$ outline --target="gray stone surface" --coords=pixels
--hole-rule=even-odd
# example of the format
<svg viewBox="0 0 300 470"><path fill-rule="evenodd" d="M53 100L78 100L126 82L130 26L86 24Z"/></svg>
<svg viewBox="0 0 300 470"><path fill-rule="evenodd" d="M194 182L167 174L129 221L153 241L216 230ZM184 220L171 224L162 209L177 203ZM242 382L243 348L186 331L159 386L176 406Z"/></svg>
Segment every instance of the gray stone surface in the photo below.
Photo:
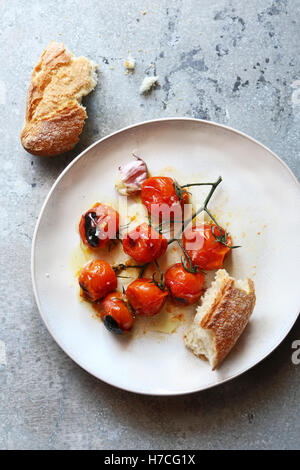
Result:
<svg viewBox="0 0 300 470"><path fill-rule="evenodd" d="M1 232L0 387L0 449L56 449L147 448L165 449L216 448L299 448L299 410L300 367L291 363L291 343L300 337L299 320L284 342L269 358L241 377L220 387L190 396L167 398L138 396L115 389L91 377L68 358L51 338L39 316L32 292L30 273L30 252L33 230L43 201L54 180L75 155L101 137L126 125L156 117L191 116L220 122L245 132L264 143L283 159L300 178L299 145L300 96L297 91L300 81L299 38L299 2L295 0L224 1L220 0L123 0L53 1L1 0L0 5L0 42L1 192L0 196ZM32 68L40 54L51 39L62 40L75 52L97 60L100 66L99 85L94 93L86 99L89 116L80 143L72 153L51 159L35 158L26 153L20 145L19 134L24 116L26 90ZM148 97L139 97L138 88L145 73L154 71L160 76L160 86ZM129 49L138 62L135 75L124 75L123 60ZM289 242L298 234L287 234ZM6 361L3 352L4 344L6 348Z"/></svg>

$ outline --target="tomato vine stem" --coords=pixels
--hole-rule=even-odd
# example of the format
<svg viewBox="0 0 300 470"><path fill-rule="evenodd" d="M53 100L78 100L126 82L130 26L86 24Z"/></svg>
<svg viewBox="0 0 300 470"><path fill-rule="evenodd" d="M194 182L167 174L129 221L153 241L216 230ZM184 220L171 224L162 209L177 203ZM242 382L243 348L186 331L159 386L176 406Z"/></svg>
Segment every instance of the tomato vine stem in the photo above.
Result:
<svg viewBox="0 0 300 470"><path fill-rule="evenodd" d="M121 271L126 270L130 268L143 269L141 268L145 269L146 265L129 265L122 263L121 263L117 265L113 265L112 267L116 274L116 275L120 273Z"/></svg>
<svg viewBox="0 0 300 470"><path fill-rule="evenodd" d="M194 274L197 272L197 267L194 266L192 262L191 258L187 252L186 251L179 239L176 240L182 250L185 256L185 259L182 255L182 257L181 261L184 268L187 272ZM188 259L189 267L187 265L187 261Z"/></svg>
<svg viewBox="0 0 300 470"><path fill-rule="evenodd" d="M222 181L222 177L221 176L213 183L201 183L204 185L208 185L212 186L202 206L189 218L185 221L184 220L183 225L181 229L174 238L172 238L168 241L168 245L179 239L186 228L193 220L196 217L202 212L205 211L207 212L207 206L210 200L216 189L221 182ZM201 184L200 182L199 185Z"/></svg>
<svg viewBox="0 0 300 470"><path fill-rule="evenodd" d="M160 282L156 281L155 278L155 274L157 273L153 273L152 277L152 281L159 289L164 290L165 286L164 281L164 275L159 264L157 260L154 261L154 262L159 272L160 276Z"/></svg>
<svg viewBox="0 0 300 470"><path fill-rule="evenodd" d="M184 188L194 186L212 186L216 183L192 183L190 184L182 185L181 188Z"/></svg>
<svg viewBox="0 0 300 470"><path fill-rule="evenodd" d="M141 270L139 274L138 278L142 278L143 275L146 269L150 263L145 263L144 265L140 266Z"/></svg>

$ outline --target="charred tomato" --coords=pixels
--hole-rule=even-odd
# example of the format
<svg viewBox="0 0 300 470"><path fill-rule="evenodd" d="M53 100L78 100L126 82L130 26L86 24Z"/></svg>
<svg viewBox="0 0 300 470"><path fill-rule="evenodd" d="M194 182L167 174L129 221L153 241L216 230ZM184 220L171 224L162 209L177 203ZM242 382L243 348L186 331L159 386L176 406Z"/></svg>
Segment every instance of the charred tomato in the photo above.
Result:
<svg viewBox="0 0 300 470"><path fill-rule="evenodd" d="M198 301L201 295L204 280L204 276L202 272L190 272L185 269L182 263L177 263L170 267L169 267L165 274L165 284L169 291L172 299L185 305L190 305Z"/></svg>
<svg viewBox="0 0 300 470"><path fill-rule="evenodd" d="M140 263L147 263L156 260L166 252L168 244L167 239L161 234L147 224L143 223L125 235L123 239L123 246L124 252Z"/></svg>
<svg viewBox="0 0 300 470"><path fill-rule="evenodd" d="M213 270L222 268L224 259L226 255L230 250L232 245L232 240L229 234L226 233L224 229L220 229L214 224L197 224L195 226L185 230L183 234L183 246L190 257L193 264L203 270ZM224 242L220 242L221 238Z"/></svg>
<svg viewBox="0 0 300 470"><path fill-rule="evenodd" d="M143 316L153 316L159 313L163 306L165 302L168 295L168 290L159 288L151 279L145 278L139 278L129 284L126 290L126 295L136 314Z"/></svg>
<svg viewBox="0 0 300 470"><path fill-rule="evenodd" d="M173 179L170 177L159 176L155 177L151 177L147 179L142 183L141 196L143 204L145 205L150 216L156 219L167 220L182 219L183 213L184 205L188 203L189 197L188 192L184 189Z"/></svg>
<svg viewBox="0 0 300 470"><path fill-rule="evenodd" d="M111 332L117 334L122 334L129 331L132 327L134 322L134 312L131 306L125 297L119 292L116 291L109 294L104 298L103 303L104 312L102 314L102 319L106 328Z"/></svg>
<svg viewBox="0 0 300 470"><path fill-rule="evenodd" d="M109 206L101 203L96 203L92 208L82 215L79 226L79 233L84 244L92 248L101 248L106 246L110 240L115 239L119 230L119 213Z"/></svg>
<svg viewBox="0 0 300 470"><path fill-rule="evenodd" d="M81 288L81 296L90 301L94 302L101 299L111 292L115 290L117 286L117 278L115 273L113 269L110 264L103 260L96 260L92 261L83 267L79 276L78 281Z"/></svg>

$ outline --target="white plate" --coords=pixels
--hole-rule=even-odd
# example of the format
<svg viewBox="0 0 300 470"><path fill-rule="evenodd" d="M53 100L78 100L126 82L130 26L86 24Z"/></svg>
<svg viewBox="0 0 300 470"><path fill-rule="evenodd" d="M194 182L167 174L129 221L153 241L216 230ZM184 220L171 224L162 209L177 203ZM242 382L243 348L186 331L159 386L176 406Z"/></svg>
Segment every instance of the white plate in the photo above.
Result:
<svg viewBox="0 0 300 470"><path fill-rule="evenodd" d="M51 335L66 353L83 368L105 382L133 392L157 395L174 395L203 390L231 379L246 371L267 356L285 337L298 317L300 303L299 278L300 266L300 197L299 184L287 166L267 148L245 135L227 127L199 120L174 118L147 122L124 129L95 143L70 163L53 186L43 206L35 231L32 250L32 274L35 296L42 317ZM223 180L209 206L218 213L221 224L228 223L235 242L243 247L234 251L226 267L232 275L240 277L252 276L256 284L257 303L249 325L235 348L217 371L212 372L207 363L195 357L182 345L183 326L175 334L151 333L129 339L116 338L106 331L102 323L93 317L84 302L79 302L76 282L70 268L70 253L79 240L77 225L81 213L97 200L115 199L114 185L117 166L129 158L133 149L145 159L152 174L158 174L169 166L170 174L182 175L183 182L189 177L213 180L222 174Z"/></svg>

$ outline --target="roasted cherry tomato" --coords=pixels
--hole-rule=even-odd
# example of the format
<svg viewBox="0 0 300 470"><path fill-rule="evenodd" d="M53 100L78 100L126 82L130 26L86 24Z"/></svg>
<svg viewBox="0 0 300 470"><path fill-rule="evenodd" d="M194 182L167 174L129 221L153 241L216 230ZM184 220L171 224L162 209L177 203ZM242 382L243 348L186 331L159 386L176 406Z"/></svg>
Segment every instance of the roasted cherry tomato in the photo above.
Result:
<svg viewBox="0 0 300 470"><path fill-rule="evenodd" d="M163 255L166 252L168 244L167 239L158 232L145 223L143 223L125 235L123 239L123 246L124 252L130 256L138 262L142 263L146 263L151 262Z"/></svg>
<svg viewBox="0 0 300 470"><path fill-rule="evenodd" d="M103 312L102 317L105 327L111 332L117 334L121 334L128 331L132 328L134 320L134 312L132 308L128 302L120 292L115 291L109 294L105 297L103 301L104 313Z"/></svg>
<svg viewBox="0 0 300 470"><path fill-rule="evenodd" d="M225 255L229 252L232 245L232 241L230 235L228 234L222 228L222 233L216 225L212 224L198 224L184 231L183 236L183 243L184 247L191 259L193 264L203 270L213 270L222 268ZM216 239L222 237L226 244L222 243Z"/></svg>
<svg viewBox="0 0 300 470"><path fill-rule="evenodd" d="M145 205L151 217L166 220L180 219L183 217L182 212L183 212L184 204L188 203L189 195L187 191L179 186L171 177L157 176L159 177L151 177L147 179L142 183L141 196L143 204Z"/></svg>
<svg viewBox="0 0 300 470"><path fill-rule="evenodd" d="M101 260L95 260L84 266L81 272L78 280L81 288L81 296L93 302L103 298L110 292L115 290L117 286L117 278L115 273L113 269L110 264L105 261Z"/></svg>
<svg viewBox="0 0 300 470"><path fill-rule="evenodd" d="M136 280L129 284L126 290L126 295L136 314L143 316L153 316L157 314L162 308L168 295L168 291L165 289L161 289L150 279L145 278L141 278Z"/></svg>
<svg viewBox="0 0 300 470"><path fill-rule="evenodd" d="M101 248L106 246L111 239L115 239L119 229L119 214L111 207L107 205L99 203L97 203L88 211L82 215L79 226L79 230L81 238L84 244L94 248Z"/></svg>
<svg viewBox="0 0 300 470"><path fill-rule="evenodd" d="M183 304L189 305L194 303L199 300L202 290L204 280L204 276L201 272L197 272L193 273L186 270L182 264L183 263L177 263L172 266L166 271L165 276L165 285L169 290L172 299Z"/></svg>

